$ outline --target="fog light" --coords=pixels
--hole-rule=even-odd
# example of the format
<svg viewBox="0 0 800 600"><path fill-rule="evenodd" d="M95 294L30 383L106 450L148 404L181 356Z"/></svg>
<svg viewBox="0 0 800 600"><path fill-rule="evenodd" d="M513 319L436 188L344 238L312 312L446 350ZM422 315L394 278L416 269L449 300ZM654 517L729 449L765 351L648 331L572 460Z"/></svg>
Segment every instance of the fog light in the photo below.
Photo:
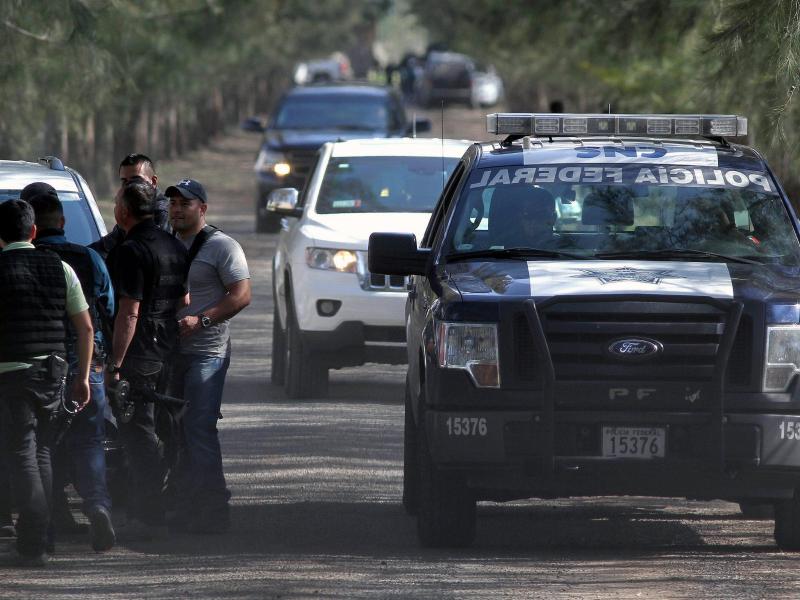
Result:
<svg viewBox="0 0 800 600"><path fill-rule="evenodd" d="M274 165L274 170L275 174L282 177L287 175L291 172L291 168L289 164L284 162L280 162Z"/></svg>
<svg viewBox="0 0 800 600"><path fill-rule="evenodd" d="M341 305L341 301L327 299L317 300L317 311L320 316L326 317L330 317L335 315L338 311Z"/></svg>

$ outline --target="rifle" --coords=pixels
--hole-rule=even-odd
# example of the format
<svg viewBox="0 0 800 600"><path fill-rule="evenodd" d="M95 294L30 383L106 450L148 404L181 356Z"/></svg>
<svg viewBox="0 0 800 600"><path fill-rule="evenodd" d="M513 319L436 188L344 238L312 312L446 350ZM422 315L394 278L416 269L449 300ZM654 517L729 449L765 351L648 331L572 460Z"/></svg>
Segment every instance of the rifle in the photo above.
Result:
<svg viewBox="0 0 800 600"><path fill-rule="evenodd" d="M132 390L137 392L139 399L149 403L158 403L169 404L180 407L184 406L186 400L159 393L152 389L146 386L132 386L128 380L120 379L113 386L109 386L108 390L109 402L113 409L116 417L121 423L126 423L130 422L134 414L136 400L131 395Z"/></svg>

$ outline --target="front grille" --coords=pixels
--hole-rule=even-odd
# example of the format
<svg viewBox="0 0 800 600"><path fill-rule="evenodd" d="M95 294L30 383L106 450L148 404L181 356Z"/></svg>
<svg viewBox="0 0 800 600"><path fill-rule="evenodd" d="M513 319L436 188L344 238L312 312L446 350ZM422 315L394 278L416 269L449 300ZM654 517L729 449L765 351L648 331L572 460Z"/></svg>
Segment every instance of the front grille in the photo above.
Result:
<svg viewBox="0 0 800 600"><path fill-rule="evenodd" d="M294 150L285 153L286 159L291 167L291 176L295 178L305 179L312 167L316 158L317 150Z"/></svg>
<svg viewBox="0 0 800 600"><path fill-rule="evenodd" d="M558 381L675 381L712 382L716 357L725 327L726 313L707 304L675 302L631 301L627 302L560 302L539 312ZM749 352L752 341L752 319L743 316L729 362L728 381L740 386L749 383ZM517 376L524 381L534 380L537 369L532 334L523 313L514 319ZM634 362L621 359L607 351L614 340L627 337L651 339L661 343L664 349L652 358Z"/></svg>
<svg viewBox="0 0 800 600"><path fill-rule="evenodd" d="M408 278L401 275L388 275L373 273L369 273L367 280L369 285L367 289L374 291L380 290L401 291L406 291L407 289Z"/></svg>

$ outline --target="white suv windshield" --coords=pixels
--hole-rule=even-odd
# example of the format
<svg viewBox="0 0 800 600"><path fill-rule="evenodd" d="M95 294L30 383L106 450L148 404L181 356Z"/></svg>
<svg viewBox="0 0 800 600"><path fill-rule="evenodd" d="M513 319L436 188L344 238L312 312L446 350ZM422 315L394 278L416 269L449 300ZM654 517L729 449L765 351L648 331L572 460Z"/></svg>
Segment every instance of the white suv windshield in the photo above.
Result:
<svg viewBox="0 0 800 600"><path fill-rule="evenodd" d="M332 158L327 166L315 209L319 214L348 213L425 212L431 212L446 181L457 163L457 158L437 156L424 157L383 156L379 157L358 157Z"/></svg>
<svg viewBox="0 0 800 600"><path fill-rule="evenodd" d="M525 167L479 169L472 173L457 206L445 249L447 254L520 248L535 248L589 257L642 252L676 251L703 252L796 265L800 264L800 246L788 214L768 174L754 171L704 168L648 167L642 169L640 165L589 167L582 165L533 165Z"/></svg>
<svg viewBox="0 0 800 600"><path fill-rule="evenodd" d="M65 219L65 235L69 241L81 245L87 245L100 238L100 233L91 211L86 201L81 199L77 192L69 192L59 191L58 196L62 203ZM19 199L20 190L0 190L0 202L12 199Z"/></svg>

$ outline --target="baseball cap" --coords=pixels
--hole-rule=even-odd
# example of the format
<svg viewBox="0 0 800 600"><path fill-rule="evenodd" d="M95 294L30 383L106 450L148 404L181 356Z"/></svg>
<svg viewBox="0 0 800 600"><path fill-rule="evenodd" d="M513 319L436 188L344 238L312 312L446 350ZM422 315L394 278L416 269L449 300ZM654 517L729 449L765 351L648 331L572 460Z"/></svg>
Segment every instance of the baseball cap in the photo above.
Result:
<svg viewBox="0 0 800 600"><path fill-rule="evenodd" d="M55 188L51 185L44 182L34 182L29 184L22 189L20 193L20 200L28 201L33 198L40 195L49 195L58 198Z"/></svg>
<svg viewBox="0 0 800 600"><path fill-rule="evenodd" d="M165 196L170 197L177 195L180 195L188 199L197 199L204 203L207 203L207 196L204 188L198 181L191 179L183 179L176 184L168 187L165 191Z"/></svg>

